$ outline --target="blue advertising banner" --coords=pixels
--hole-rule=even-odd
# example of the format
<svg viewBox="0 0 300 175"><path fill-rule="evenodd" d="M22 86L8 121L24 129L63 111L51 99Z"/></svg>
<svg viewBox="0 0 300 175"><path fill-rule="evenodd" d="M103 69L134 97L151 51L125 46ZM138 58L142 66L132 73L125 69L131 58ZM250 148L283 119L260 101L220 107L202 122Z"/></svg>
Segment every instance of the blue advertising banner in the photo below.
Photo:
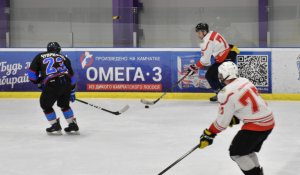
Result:
<svg viewBox="0 0 300 175"><path fill-rule="evenodd" d="M195 64L200 58L201 56L200 52L173 52L172 55L172 71L173 79L172 83L175 83L185 75L188 69L188 68L191 64ZM192 75L184 79L177 87L172 90L175 92L212 92L209 85L207 79L206 81L205 75L207 71L207 67L203 67L205 68L200 69L197 74Z"/></svg>
<svg viewBox="0 0 300 175"><path fill-rule="evenodd" d="M237 57L236 63L239 69L239 76L244 77L250 79L257 88L261 93L272 93L272 89L271 58L271 52L259 51L253 52L241 52ZM176 83L179 79L183 77L187 70L189 65L195 63L201 56L199 52L172 52L172 62L173 60L172 68L173 72L172 73L173 76L172 83ZM172 91L176 92L213 92L210 88L209 84L205 77L207 70L207 66L206 68L200 69L197 74L188 77L180 83L178 87L177 87ZM215 61L211 60L212 64Z"/></svg>
<svg viewBox="0 0 300 175"><path fill-rule="evenodd" d="M159 92L167 90L170 86L171 72L171 58L168 52L111 52L85 51L77 54L75 57L81 59L77 60L76 72L79 78L78 83L78 91L127 91L150 92L157 91Z"/></svg>
<svg viewBox="0 0 300 175"><path fill-rule="evenodd" d="M189 65L194 63L201 57L200 52L196 51L160 51L110 51L103 50L99 51L94 49L80 50L77 49L63 52L71 60L77 82L77 91L90 92L160 92L164 91L179 92L212 92L205 76L207 69L201 69L198 73L186 78L173 89L171 89L172 85L185 75ZM0 54L0 91L38 91L37 87L31 83L28 78L27 72L31 62L38 53L37 51L2 51ZM241 52L237 58L237 64L239 68L239 72L240 76L250 79L262 93L272 93L271 70L271 52L265 52L257 51L255 52Z"/></svg>
<svg viewBox="0 0 300 175"><path fill-rule="evenodd" d="M38 52L0 52L0 91L35 91L37 90L36 86L31 83L30 83L27 72L29 67L32 60Z"/></svg>

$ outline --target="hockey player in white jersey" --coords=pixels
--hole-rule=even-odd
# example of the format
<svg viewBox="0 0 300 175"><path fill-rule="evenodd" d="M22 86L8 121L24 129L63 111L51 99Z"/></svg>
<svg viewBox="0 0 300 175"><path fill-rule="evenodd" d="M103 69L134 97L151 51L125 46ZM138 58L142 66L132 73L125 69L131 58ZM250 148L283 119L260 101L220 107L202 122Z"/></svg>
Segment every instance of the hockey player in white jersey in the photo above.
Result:
<svg viewBox="0 0 300 175"><path fill-rule="evenodd" d="M236 46L229 44L228 43L221 34L215 31L209 31L209 26L205 23L200 23L194 28L200 40L201 58L194 64L190 65L189 70L187 71L196 73L200 68L210 66L205 76L212 89L216 92L223 87L218 80L218 69L219 65L225 61L231 61L235 62L237 54L239 54L239 51ZM210 101L217 101L217 96L213 96L215 97L210 98Z"/></svg>
<svg viewBox="0 0 300 175"><path fill-rule="evenodd" d="M238 165L245 175L263 175L263 172L257 157L256 152L259 152L263 143L271 132L275 124L272 112L265 101L260 96L255 86L247 79L238 77L238 68L234 63L229 61L221 64L218 69L219 73L219 78L221 82L224 82L225 86L218 94L219 110L217 119L213 122L209 128L205 129L200 139L200 148L204 148L207 146L212 144L216 135L228 127L239 123L240 119L244 124L234 138L229 148L230 156Z"/></svg>

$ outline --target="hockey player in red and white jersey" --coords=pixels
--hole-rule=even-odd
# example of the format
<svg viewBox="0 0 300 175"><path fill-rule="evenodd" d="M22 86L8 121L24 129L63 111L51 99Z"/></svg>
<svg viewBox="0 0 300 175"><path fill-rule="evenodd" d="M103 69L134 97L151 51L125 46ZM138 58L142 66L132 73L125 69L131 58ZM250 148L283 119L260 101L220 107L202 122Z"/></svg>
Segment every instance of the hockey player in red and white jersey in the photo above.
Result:
<svg viewBox="0 0 300 175"><path fill-rule="evenodd" d="M244 78L238 77L238 68L234 63L229 61L220 65L218 69L220 82L224 82L225 86L218 94L219 110L217 119L213 122L209 128L205 129L200 139L200 148L204 148L207 146L212 144L215 136L229 126L239 123L240 119L244 123L241 129L234 138L230 146L229 150L231 158L236 162L245 175L264 175L255 152L259 152L263 143L271 132L275 124L272 112L265 101L260 96L256 88L248 79Z"/></svg>
<svg viewBox="0 0 300 175"><path fill-rule="evenodd" d="M223 88L223 87L218 80L218 69L219 65L226 61L231 61L235 62L237 53L239 55L239 51L236 46L229 44L228 43L221 34L215 31L209 31L209 26L205 23L199 23L195 28L198 38L200 39L201 57L195 64L190 65L189 70L187 71L195 73L200 69L204 67L210 66L207 71L205 76L212 89L216 91ZM215 97L210 98L211 101L217 101L217 96L213 96ZM212 61L211 57L213 59L213 63Z"/></svg>

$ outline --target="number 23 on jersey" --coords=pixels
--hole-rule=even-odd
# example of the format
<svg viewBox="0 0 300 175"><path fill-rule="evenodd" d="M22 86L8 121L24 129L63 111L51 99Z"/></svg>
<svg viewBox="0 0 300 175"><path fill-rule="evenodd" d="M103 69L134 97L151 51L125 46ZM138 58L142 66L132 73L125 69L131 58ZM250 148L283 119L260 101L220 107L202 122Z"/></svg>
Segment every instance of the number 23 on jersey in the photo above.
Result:
<svg viewBox="0 0 300 175"><path fill-rule="evenodd" d="M54 74L56 73L67 72L67 70L66 66L65 66L62 58L60 57L55 58L51 57L49 57L43 60L43 64L47 64L46 73L46 75ZM55 63L59 63L59 66L55 67L54 68Z"/></svg>

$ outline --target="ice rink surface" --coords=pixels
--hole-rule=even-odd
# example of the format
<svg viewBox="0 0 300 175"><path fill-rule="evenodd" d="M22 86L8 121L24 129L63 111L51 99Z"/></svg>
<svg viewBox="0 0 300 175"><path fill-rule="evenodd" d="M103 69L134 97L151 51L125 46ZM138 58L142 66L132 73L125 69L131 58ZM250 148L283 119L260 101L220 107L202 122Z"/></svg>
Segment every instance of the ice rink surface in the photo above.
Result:
<svg viewBox="0 0 300 175"><path fill-rule="evenodd" d="M0 127L0 175L126 175L156 175L165 168L196 145L203 130L209 126L216 116L217 110L217 104L206 101L195 101L163 100L146 110L139 100L85 99L85 100L100 106L115 110L122 108L126 104L130 104L130 109L119 117L77 102L73 103L72 107L77 118L81 134L77 135L49 136L45 133L45 128L49 126L41 110L37 99L0 99L1 110ZM265 170L265 175L300 175L300 102L288 102L272 101L268 103L273 110L276 122L275 128L263 146L262 151L258 154L259 159ZM166 175L242 175L241 171L228 155L228 148L235 133L239 130L240 126L227 129L216 137L213 145L203 150L197 150L167 172ZM61 117L62 128L67 126L60 110L55 106L56 114Z"/></svg>

